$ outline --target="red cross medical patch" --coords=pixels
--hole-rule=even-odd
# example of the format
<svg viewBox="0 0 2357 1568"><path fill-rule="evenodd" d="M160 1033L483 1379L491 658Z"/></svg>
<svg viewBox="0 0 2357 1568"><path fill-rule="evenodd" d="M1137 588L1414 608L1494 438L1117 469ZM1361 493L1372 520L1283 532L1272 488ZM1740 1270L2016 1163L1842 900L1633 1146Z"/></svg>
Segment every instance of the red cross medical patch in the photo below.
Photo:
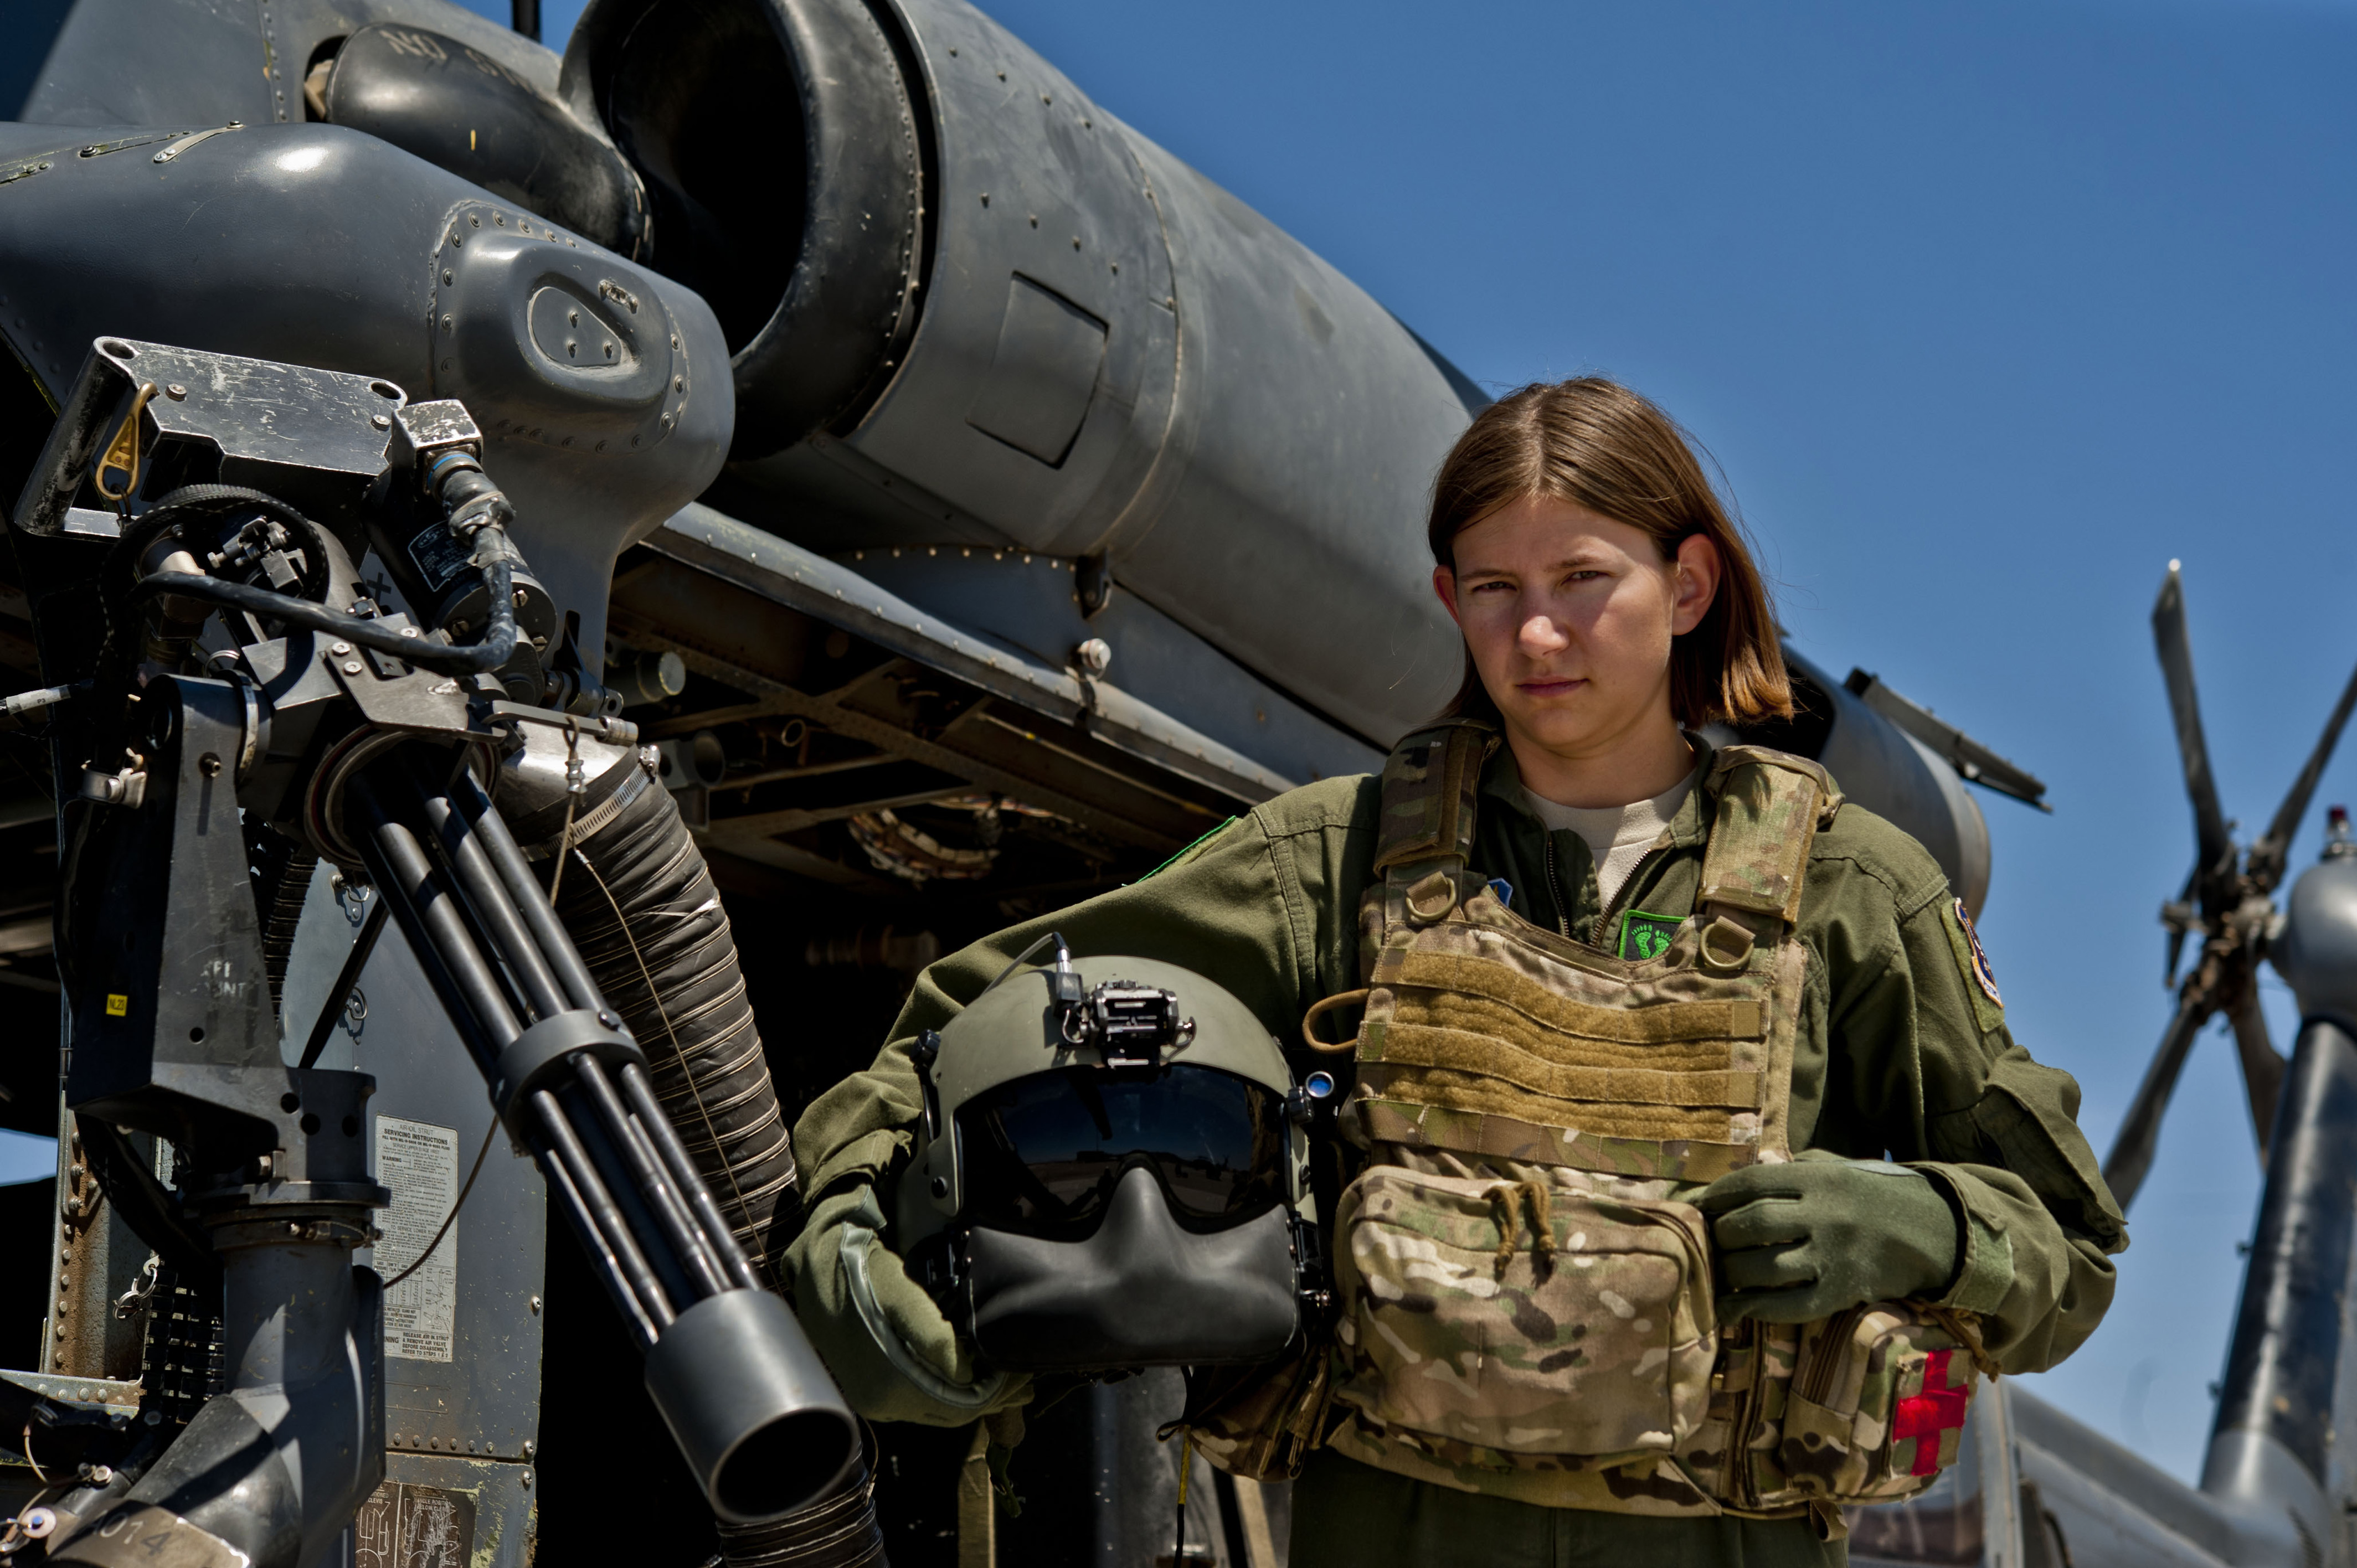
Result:
<svg viewBox="0 0 2357 1568"><path fill-rule="evenodd" d="M1890 1434L1895 1441L1919 1440L1910 1474L1917 1476L1931 1476L1940 1471L1943 1433L1963 1429L1972 1391L1970 1380L1958 1387L1948 1386L1953 1351L1943 1349L1927 1353L1921 1391L1898 1401Z"/></svg>

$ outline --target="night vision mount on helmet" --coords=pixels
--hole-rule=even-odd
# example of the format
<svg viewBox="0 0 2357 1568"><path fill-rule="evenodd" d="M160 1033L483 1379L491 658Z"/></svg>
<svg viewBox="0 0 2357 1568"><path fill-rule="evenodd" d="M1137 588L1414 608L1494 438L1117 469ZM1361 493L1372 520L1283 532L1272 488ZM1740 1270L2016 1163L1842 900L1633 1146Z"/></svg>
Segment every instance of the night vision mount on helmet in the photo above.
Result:
<svg viewBox="0 0 2357 1568"><path fill-rule="evenodd" d="M1054 967L1015 977L1028 952L943 1030L923 1034L913 1049L926 1098L917 1147L899 1189L899 1231L907 1262L985 1360L1006 1370L1090 1372L1149 1366L1251 1363L1281 1354L1322 1294L1322 1261L1308 1193L1310 1108L1331 1079L1297 1088L1277 1045L1241 1002L1208 979L1175 965L1131 956L1091 960L1085 976L1053 935Z"/></svg>

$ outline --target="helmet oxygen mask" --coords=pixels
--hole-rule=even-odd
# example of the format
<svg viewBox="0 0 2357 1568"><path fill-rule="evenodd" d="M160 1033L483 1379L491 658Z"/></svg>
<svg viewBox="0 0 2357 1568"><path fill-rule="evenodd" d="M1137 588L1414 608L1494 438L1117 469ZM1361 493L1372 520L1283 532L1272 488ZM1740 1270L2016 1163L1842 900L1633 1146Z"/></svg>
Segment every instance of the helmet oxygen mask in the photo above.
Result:
<svg viewBox="0 0 2357 1568"><path fill-rule="evenodd" d="M1051 934L1008 967L959 1017L913 1047L926 1101L914 1156L900 1176L897 1240L907 1265L991 1367L1014 1371L1103 1372L1147 1366L1246 1364L1281 1354L1318 1300L1322 1253L1307 1210L1307 1106L1275 1043L1239 1000L1199 974L1156 961L1125 957L1089 961L1094 984L1074 968L1061 939ZM1016 979L1013 972L1052 940L1055 965Z"/></svg>

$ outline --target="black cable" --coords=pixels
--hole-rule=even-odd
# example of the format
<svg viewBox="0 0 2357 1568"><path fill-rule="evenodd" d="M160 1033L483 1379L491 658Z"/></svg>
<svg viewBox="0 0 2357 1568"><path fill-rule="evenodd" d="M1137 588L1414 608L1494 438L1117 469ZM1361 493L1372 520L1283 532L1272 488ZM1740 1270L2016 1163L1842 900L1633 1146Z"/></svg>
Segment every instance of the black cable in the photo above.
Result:
<svg viewBox="0 0 2357 1568"><path fill-rule="evenodd" d="M122 766L127 739L124 730L144 640L135 615L140 559L161 534L193 517L232 509L256 510L275 520L301 537L305 568L297 584L311 598L324 597L329 585L329 554L323 531L295 508L264 492L242 487L209 484L180 487L167 494L137 518L124 520L120 535L101 564L97 587L105 630L93 673L91 709L94 729L89 766L109 773Z"/></svg>
<svg viewBox="0 0 2357 1568"><path fill-rule="evenodd" d="M482 569L490 601L489 624L480 641L461 647L442 646L417 636L405 636L376 621L334 610L284 595L206 575L163 572L140 580L134 594L143 599L164 596L197 599L260 615L329 635L443 674L465 675L499 671L513 658L519 635L514 615L511 564L502 555Z"/></svg>
<svg viewBox="0 0 2357 1568"><path fill-rule="evenodd" d="M1051 930L1044 933L1006 965L976 998L988 993L1051 941L1056 946L1060 963L1069 962L1068 945L1060 931Z"/></svg>
<svg viewBox="0 0 2357 1568"><path fill-rule="evenodd" d="M299 510L264 492L233 486L196 484L173 490L125 527L102 570L102 599L109 612L109 649L136 663L124 624L132 603L163 595L199 600L320 631L440 673L461 675L495 671L512 660L519 639L513 607L512 557L502 536L492 541L491 560L480 569L490 601L483 637L475 644L455 649L397 634L371 620L328 607L328 554L323 532ZM203 575L171 573L137 578L139 558L160 534L189 515L232 510L259 510L301 535L304 562L298 597ZM490 518L493 528L510 513L504 499L477 468L452 475L444 492L469 514Z"/></svg>
<svg viewBox="0 0 2357 1568"><path fill-rule="evenodd" d="M435 1235L417 1257L397 1274L383 1282L382 1289L388 1293L413 1274L431 1258L455 1222L483 1167L489 1150L498 1133L500 1125L498 1117L494 1115L468 1178Z"/></svg>
<svg viewBox="0 0 2357 1568"><path fill-rule="evenodd" d="M297 1064L303 1069L314 1067L326 1047L337 1021L348 1009L351 993L384 927L390 901L382 895L373 899L310 1033Z"/></svg>

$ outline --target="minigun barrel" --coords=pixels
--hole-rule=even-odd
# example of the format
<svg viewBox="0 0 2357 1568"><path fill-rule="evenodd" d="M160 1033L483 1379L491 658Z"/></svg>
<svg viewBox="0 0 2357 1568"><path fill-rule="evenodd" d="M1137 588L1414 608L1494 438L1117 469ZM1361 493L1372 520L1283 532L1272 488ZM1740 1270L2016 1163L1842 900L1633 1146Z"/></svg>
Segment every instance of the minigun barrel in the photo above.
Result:
<svg viewBox="0 0 2357 1568"><path fill-rule="evenodd" d="M829 1493L858 1456L858 1427L783 1302L766 1292L656 1099L640 1050L607 1004L500 812L463 768L446 781L403 748L369 767L348 787L354 829L373 875L485 1077L509 1131L533 1154L608 1294L648 1356L648 1385L717 1513L740 1523L780 1515Z"/></svg>

